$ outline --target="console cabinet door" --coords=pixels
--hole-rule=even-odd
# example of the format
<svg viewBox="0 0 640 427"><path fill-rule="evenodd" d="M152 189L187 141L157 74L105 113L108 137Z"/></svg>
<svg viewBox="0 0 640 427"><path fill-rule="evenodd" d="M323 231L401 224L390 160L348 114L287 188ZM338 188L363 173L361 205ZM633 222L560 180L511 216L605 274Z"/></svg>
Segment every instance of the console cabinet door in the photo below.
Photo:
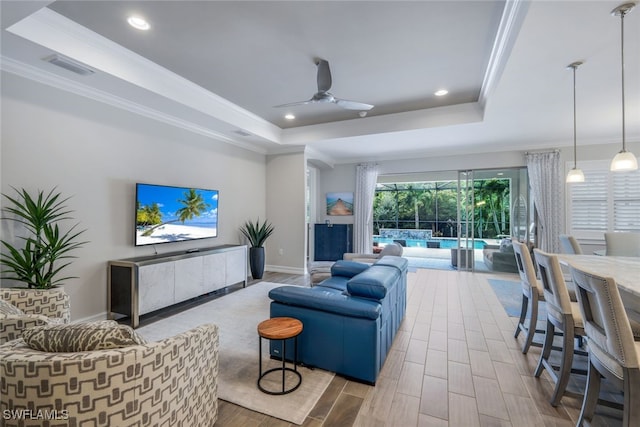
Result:
<svg viewBox="0 0 640 427"><path fill-rule="evenodd" d="M226 252L226 286L237 283L247 281L247 251L245 246L236 250Z"/></svg>
<svg viewBox="0 0 640 427"><path fill-rule="evenodd" d="M205 293L204 289L203 266L203 257L195 257L175 261L175 280L174 303L181 302L201 295Z"/></svg>
<svg viewBox="0 0 640 427"><path fill-rule="evenodd" d="M202 257L203 261L204 286L203 293L208 293L224 287L226 286L225 282L226 272L226 253L219 253L217 254L213 254Z"/></svg>
<svg viewBox="0 0 640 427"><path fill-rule="evenodd" d="M138 267L139 305L139 314L145 314L170 305L174 304L175 262L165 262Z"/></svg>

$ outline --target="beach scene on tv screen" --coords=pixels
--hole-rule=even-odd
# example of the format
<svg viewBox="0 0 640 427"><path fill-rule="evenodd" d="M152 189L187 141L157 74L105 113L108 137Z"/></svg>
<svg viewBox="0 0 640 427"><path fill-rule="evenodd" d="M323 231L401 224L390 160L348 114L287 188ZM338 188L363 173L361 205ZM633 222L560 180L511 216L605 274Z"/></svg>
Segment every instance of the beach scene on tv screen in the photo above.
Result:
<svg viewBox="0 0 640 427"><path fill-rule="evenodd" d="M137 189L136 214L136 245L142 245L155 244L213 237L217 237L218 201L218 191L190 188L173 187L143 184L138 184Z"/></svg>

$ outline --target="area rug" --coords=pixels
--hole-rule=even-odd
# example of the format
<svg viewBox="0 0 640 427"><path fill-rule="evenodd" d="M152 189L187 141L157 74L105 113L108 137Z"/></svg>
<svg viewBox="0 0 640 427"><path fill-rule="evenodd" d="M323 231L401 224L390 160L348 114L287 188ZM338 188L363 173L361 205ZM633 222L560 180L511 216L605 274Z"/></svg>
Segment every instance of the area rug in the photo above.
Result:
<svg viewBox="0 0 640 427"><path fill-rule="evenodd" d="M520 316L522 301L522 286L520 282L497 279L488 279L488 281L496 295L510 317L518 317Z"/></svg>
<svg viewBox="0 0 640 427"><path fill-rule="evenodd" d="M519 317L520 315L522 302L522 286L520 282L507 280L496 279L490 278L488 281L505 310L510 317ZM546 319L546 306L544 301L539 301L538 322L540 328L540 321ZM527 318L531 317L529 311L527 314Z"/></svg>
<svg viewBox="0 0 640 427"><path fill-rule="evenodd" d="M297 367L303 378L300 387L292 393L280 396L269 395L259 391L256 385L258 374L258 345L257 324L270 317L268 291L283 284L260 282L170 317L140 328L137 331L148 340L159 340L188 330L203 323L215 323L220 329L218 394L219 398L258 412L297 424L303 423L335 375L324 370ZM264 363L263 370L276 366L276 361L269 360L268 341L264 339L262 359ZM262 384L268 386L269 382Z"/></svg>

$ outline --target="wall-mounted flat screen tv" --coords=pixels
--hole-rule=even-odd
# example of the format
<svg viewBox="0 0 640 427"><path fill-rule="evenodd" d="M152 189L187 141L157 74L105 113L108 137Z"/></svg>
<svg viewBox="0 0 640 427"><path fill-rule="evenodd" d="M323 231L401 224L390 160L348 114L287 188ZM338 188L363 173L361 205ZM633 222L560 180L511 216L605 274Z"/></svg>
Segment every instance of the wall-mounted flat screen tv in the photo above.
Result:
<svg viewBox="0 0 640 427"><path fill-rule="evenodd" d="M135 246L139 246L217 237L218 233L218 200L219 192L215 190L136 183L136 192Z"/></svg>

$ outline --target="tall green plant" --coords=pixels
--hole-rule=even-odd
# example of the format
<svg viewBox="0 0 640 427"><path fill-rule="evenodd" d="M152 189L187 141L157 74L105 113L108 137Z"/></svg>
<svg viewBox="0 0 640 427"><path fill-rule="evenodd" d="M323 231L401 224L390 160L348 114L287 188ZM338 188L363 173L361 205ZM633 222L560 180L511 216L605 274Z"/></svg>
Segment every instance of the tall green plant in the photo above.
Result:
<svg viewBox="0 0 640 427"><path fill-rule="evenodd" d="M239 228L241 232L249 241L252 247L262 247L267 238L274 232L274 228L272 224L269 223L265 220L261 225L259 219L254 223L250 221L246 221L244 225Z"/></svg>
<svg viewBox="0 0 640 427"><path fill-rule="evenodd" d="M71 264L70 259L77 258L70 253L88 242L76 240L85 230L77 230L78 224L74 224L65 232L60 229L59 222L71 220L70 211L65 205L69 198L62 198L61 194L53 189L46 194L39 190L34 198L27 190L13 188L17 193L16 197L2 194L9 204L1 210L12 215L2 217L2 219L19 223L24 226L27 231L27 237L20 236L16 239L23 244L13 244L4 240L0 240L5 250L0 255L0 263L3 267L0 278L25 282L29 288L46 289L59 284L68 279L77 278L72 276L61 277L62 270Z"/></svg>

